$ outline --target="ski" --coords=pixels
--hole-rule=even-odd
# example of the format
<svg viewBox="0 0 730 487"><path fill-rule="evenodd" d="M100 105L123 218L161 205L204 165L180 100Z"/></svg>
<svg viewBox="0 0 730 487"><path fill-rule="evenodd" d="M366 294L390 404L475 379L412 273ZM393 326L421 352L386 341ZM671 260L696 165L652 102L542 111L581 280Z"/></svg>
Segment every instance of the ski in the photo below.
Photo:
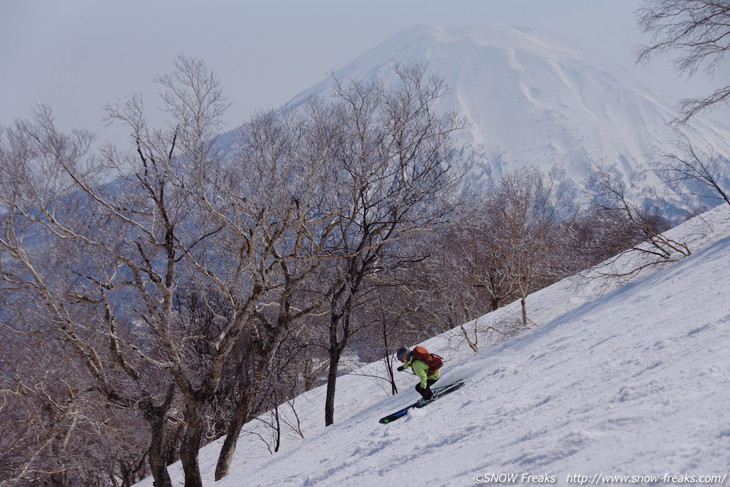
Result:
<svg viewBox="0 0 730 487"><path fill-rule="evenodd" d="M465 383L463 379L461 379L445 386L435 387L432 389L434 394L432 400L425 404L423 407L443 396L461 388ZM411 408L418 407L416 402L406 407L380 419L379 422L382 424L386 424L401 418L406 415Z"/></svg>

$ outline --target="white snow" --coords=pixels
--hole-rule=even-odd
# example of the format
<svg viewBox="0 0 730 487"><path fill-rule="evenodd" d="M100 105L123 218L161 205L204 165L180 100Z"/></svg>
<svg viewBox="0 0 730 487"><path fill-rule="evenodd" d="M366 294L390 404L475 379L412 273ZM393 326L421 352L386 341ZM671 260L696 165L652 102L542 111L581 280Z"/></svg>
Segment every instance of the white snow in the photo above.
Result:
<svg viewBox="0 0 730 487"><path fill-rule="evenodd" d="M379 424L377 419L416 400L414 375L398 374L400 393L389 397L383 382L371 376L384 374L383 362L370 364L338 381L336 425L324 428L324 386L308 392L294 400L304 439L285 426L282 450L272 455L258 435L271 437L260 421L251 422L243 433L230 476L214 484L213 474L220 441L203 448L200 457L205 484L218 487L257 486L345 486L416 485L443 486L512 483L535 486L545 480L557 485L584 483L669 484L685 481L717 480L727 484L730 458L730 206L720 206L668 232L672 237L689 243L693 253L672 264L651 267L634 278L603 280L574 276L528 297L529 317L538 325L516 338L475 352L458 340L458 333L447 333L424 343L430 349L447 357L441 385L463 377L467 386L389 425ZM494 325L515 318L519 312L516 302L478 320L478 326ZM170 468L176 486L183 484L179 463ZM618 260L617 270L626 269L636 257ZM282 414L294 424L290 406L281 407ZM153 485L150 478L138 485Z"/></svg>

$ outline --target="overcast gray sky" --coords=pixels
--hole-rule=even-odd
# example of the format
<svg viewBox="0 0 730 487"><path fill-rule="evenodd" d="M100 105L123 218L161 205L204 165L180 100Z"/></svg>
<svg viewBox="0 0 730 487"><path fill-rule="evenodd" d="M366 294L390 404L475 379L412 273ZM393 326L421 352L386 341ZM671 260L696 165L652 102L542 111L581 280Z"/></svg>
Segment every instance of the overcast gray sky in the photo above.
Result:
<svg viewBox="0 0 730 487"><path fill-rule="evenodd" d="M197 0L0 0L0 125L7 125L17 118L27 118L39 101L52 107L60 127L92 129L102 139L114 139L117 135L102 124L103 105L135 93L143 94L148 110L158 108L158 87L151 82L156 75L169 72L176 53L202 58L221 80L223 89L232 106L228 114L229 129L237 126L257 110L277 107L393 34L420 23L454 27L478 24L535 27L574 43L635 73L639 81L677 98L695 97L719 86L701 74L691 80L677 77L668 60L658 60L648 67L635 65L632 50L649 39L638 30L636 9L642 4L637 0L449 0Z"/></svg>

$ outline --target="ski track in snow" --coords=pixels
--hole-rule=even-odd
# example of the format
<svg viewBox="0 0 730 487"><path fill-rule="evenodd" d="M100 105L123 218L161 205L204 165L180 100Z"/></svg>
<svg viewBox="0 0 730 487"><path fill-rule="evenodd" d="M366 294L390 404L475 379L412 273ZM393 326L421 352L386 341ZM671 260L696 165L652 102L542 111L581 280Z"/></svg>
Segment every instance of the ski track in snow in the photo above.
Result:
<svg viewBox="0 0 730 487"><path fill-rule="evenodd" d="M558 485L565 485L568 474L687 475L725 475L730 464L730 354L730 277L730 209L726 206L717 208L668 232L675 238L692 242L693 254L673 264L654 268L623 284L612 281L569 278L528 297L529 314L540 325L518 337L475 353L465 346L457 347L454 335L448 333L425 342L427 347L448 356L440 385L465 377L468 385L423 408L412 410L405 418L383 426L377 419L413 402L418 397L413 388L417 380L410 374L398 374L400 394L387 397L380 383L364 374L383 374L383 362L366 365L360 374L349 374L339 379L335 426L323 428L324 386L307 392L294 402L306 436L303 440L286 431L281 451L270 455L261 441L250 436L242 436L230 476L216 483L212 481L220 440L200 450L201 467L206 484L222 487L288 485L294 486L389 485L412 483L413 479L427 479L432 486L475 485L474 475L487 473L555 475ZM481 318L479 323L496 325L506 316L519 314L518 302ZM175 485L183 485L179 463L170 468ZM260 422L251 422L245 430L267 435ZM139 485L151 486L151 478Z"/></svg>

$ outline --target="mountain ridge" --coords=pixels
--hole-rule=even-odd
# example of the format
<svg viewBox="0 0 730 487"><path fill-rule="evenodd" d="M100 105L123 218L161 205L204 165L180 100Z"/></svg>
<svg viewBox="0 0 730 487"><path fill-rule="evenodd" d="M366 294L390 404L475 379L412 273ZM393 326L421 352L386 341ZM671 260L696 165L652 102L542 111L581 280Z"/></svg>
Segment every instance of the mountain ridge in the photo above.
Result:
<svg viewBox="0 0 730 487"><path fill-rule="evenodd" d="M457 137L457 150L474 155L481 181L500 177L506 172L524 167L558 168L583 189L592 164L609 166L629 189L629 196L640 199L650 198L654 189L672 206L683 208L700 205L700 201L664 184L655 167L659 152L672 151L673 145L687 137L698 150L725 158L730 157L730 130L698 116L685 125L672 124L679 114L678 102L635 81L627 71L558 38L535 29L474 26L453 29L421 25L394 35L334 72L333 76L341 80L385 80L394 75L392 67L397 64L426 64L429 72L445 79L454 92L438 102L436 109L457 109L470 121L470 127ZM293 110L311 97L326 95L332 85L333 79L326 79L294 97L285 106Z"/></svg>

